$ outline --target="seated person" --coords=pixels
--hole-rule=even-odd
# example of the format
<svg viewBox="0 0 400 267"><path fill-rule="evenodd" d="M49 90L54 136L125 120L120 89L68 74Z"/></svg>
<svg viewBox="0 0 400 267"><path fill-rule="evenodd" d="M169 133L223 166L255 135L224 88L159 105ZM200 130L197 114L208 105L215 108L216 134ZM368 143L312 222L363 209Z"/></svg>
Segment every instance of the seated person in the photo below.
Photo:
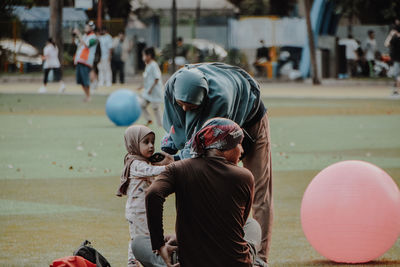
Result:
<svg viewBox="0 0 400 267"><path fill-rule="evenodd" d="M150 187L146 195L146 208L150 237L142 236L137 237L133 245L133 252L137 260L145 266L211 266L215 267L238 266L267 266L255 256L261 241L261 229L256 221L248 218L251 209L254 191L254 178L250 171L237 165L243 150L241 145L244 135L242 129L233 121L223 118L214 118L207 121L193 138L192 147L193 158L182 160L169 165L166 169ZM163 204L166 197L175 192L177 213L176 230L176 239L172 237L164 237L163 224ZM172 254L177 249L179 245L178 263L172 263ZM153 249L157 254L152 253Z"/></svg>
<svg viewBox="0 0 400 267"><path fill-rule="evenodd" d="M265 76L266 74L266 64L269 60L270 62L269 49L265 46L264 41L265 40L260 40L260 45L261 45L258 49L257 47L256 58L254 64L253 64L257 71L257 75L261 76Z"/></svg>

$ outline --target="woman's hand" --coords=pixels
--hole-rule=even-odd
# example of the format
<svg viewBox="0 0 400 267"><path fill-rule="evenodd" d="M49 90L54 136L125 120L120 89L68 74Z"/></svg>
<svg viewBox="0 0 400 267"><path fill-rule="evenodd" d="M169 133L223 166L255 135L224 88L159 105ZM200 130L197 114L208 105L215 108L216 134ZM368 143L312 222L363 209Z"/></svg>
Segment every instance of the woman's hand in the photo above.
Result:
<svg viewBox="0 0 400 267"><path fill-rule="evenodd" d="M162 161L154 163L153 165L161 166L162 165L167 165L173 162L174 162L174 158L169 154L164 152L165 151L160 151L160 153L164 155L164 159Z"/></svg>
<svg viewBox="0 0 400 267"><path fill-rule="evenodd" d="M167 242L165 245L160 248L159 253L162 258L167 265L167 267L179 267L180 265L179 263L173 264L172 263L172 253L178 249L178 247L176 246L169 245Z"/></svg>

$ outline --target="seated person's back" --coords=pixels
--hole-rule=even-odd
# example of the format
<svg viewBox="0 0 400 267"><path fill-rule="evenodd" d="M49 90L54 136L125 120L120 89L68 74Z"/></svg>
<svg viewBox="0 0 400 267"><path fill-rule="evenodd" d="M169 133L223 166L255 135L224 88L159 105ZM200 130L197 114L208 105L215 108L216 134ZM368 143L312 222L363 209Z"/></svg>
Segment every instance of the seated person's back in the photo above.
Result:
<svg viewBox="0 0 400 267"><path fill-rule="evenodd" d="M179 261L182 266L253 266L248 245L244 238L243 228L250 212L253 195L254 180L251 172L229 161L225 158L217 155L204 156L180 161L170 165L151 186L147 195L147 209L153 249L157 249L163 246L163 234L160 230L159 208L166 196L172 193L176 195L177 220L176 225L176 230L179 247Z"/></svg>

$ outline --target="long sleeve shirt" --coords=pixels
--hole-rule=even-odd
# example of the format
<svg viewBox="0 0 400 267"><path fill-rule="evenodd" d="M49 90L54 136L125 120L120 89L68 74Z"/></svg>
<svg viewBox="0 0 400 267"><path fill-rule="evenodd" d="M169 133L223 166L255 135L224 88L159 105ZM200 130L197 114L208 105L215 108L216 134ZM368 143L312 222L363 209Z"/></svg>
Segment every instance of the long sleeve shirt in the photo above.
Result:
<svg viewBox="0 0 400 267"><path fill-rule="evenodd" d="M215 267L238 266L252 266L248 247L244 237L244 226L251 208L254 188L254 179L250 171L232 164L220 157L205 157L188 159L176 162L166 167L166 171L162 173L156 181L149 188L146 197L146 204L148 224L151 237L152 249L158 249L164 245L164 237L162 219L163 203L168 195L175 193L177 214L176 231L179 249L179 260L182 267L191 266L211 266Z"/></svg>
<svg viewBox="0 0 400 267"><path fill-rule="evenodd" d="M165 170L165 166L154 166L144 161L138 160L134 160L130 166L130 179L129 186L127 190L126 214L126 218L129 219L134 213L139 212L146 212L145 203L145 195L147 190L151 184L155 179L155 177Z"/></svg>

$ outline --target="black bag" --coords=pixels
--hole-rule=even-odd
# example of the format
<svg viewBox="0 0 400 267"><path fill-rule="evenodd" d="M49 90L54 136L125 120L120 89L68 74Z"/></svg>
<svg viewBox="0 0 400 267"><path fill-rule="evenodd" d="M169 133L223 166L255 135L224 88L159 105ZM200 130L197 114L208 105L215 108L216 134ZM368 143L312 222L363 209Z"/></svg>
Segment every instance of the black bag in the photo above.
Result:
<svg viewBox="0 0 400 267"><path fill-rule="evenodd" d="M75 256L80 256L91 262L96 264L97 267L111 267L110 263L95 249L94 249L91 244L92 243L87 240L85 240L81 245L73 254Z"/></svg>

